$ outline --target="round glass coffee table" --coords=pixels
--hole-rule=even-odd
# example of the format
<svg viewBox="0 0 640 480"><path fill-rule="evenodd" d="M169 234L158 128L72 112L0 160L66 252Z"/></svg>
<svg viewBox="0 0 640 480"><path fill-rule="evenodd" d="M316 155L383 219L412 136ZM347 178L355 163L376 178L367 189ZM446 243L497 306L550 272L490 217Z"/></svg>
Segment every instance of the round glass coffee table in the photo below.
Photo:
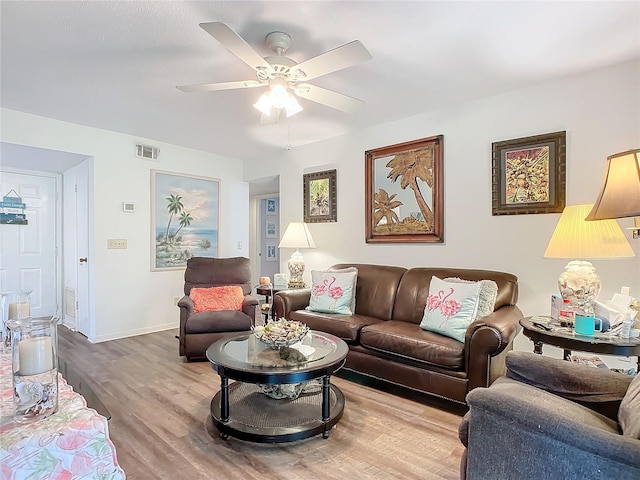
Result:
<svg viewBox="0 0 640 480"><path fill-rule="evenodd" d="M211 400L211 417L223 440L231 436L244 440L267 443L291 442L320 434L327 439L331 428L341 419L345 402L344 396L338 387L330 383L330 376L344 365L348 351L346 343L337 337L324 332L310 331L299 346L277 349L269 347L249 332L218 340L207 349L206 355L221 380L221 389ZM230 384L229 379L236 380Z"/></svg>

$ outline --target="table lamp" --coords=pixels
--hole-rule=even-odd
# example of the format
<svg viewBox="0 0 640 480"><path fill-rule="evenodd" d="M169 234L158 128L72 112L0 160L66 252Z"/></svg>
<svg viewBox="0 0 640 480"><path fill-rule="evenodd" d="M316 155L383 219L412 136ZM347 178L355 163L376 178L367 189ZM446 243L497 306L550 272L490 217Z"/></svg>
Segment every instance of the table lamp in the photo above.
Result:
<svg viewBox="0 0 640 480"><path fill-rule="evenodd" d="M567 258L580 259L634 257L635 253L616 221L611 219L595 221L586 221L585 218L592 208L592 204L566 206L545 251L544 258ZM594 305L601 288L601 282L595 268L588 260L573 260L568 263L559 277L558 284L562 297L569 300L572 310L581 311L586 314L593 314Z"/></svg>
<svg viewBox="0 0 640 480"><path fill-rule="evenodd" d="M592 209L586 218L588 221L640 216L640 148L612 155L607 158L607 170L601 191Z"/></svg>
<svg viewBox="0 0 640 480"><path fill-rule="evenodd" d="M298 249L303 248L316 248L315 243L306 224L299 222L291 222L288 226L279 244L279 248L291 248L296 249L292 255L288 262L288 268L290 273L290 277L288 285L291 288L303 288L305 285L303 279L303 275L305 267L303 257Z"/></svg>

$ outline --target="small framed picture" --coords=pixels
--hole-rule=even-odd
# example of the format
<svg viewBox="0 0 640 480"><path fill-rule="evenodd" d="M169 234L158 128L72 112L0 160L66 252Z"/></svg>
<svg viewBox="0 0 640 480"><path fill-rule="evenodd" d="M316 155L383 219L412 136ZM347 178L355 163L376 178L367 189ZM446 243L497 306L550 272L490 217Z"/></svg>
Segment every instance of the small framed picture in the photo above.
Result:
<svg viewBox="0 0 640 480"><path fill-rule="evenodd" d="M276 221L267 220L266 223L265 234L266 238L277 238L277 225Z"/></svg>
<svg viewBox="0 0 640 480"><path fill-rule="evenodd" d="M275 215L277 212L277 204L276 199L272 198L266 200L266 213L270 215Z"/></svg>
<svg viewBox="0 0 640 480"><path fill-rule="evenodd" d="M303 206L305 223L333 222L337 222L337 199L336 188L337 169L312 173L303 175L303 193L304 197Z"/></svg>
<svg viewBox="0 0 640 480"><path fill-rule="evenodd" d="M275 244L267 244L266 249L266 261L270 261L273 262L277 261L277 248Z"/></svg>

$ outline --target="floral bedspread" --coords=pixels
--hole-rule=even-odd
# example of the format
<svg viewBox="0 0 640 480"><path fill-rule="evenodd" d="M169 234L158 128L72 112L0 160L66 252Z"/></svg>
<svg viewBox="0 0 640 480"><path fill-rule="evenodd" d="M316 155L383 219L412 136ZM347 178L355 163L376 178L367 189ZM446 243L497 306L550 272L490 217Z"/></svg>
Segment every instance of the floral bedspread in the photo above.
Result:
<svg viewBox="0 0 640 480"><path fill-rule="evenodd" d="M118 465L115 448L108 435L107 419L88 407L84 398L75 392L59 373L59 407L57 412L49 417L29 424L19 424L12 421L12 383L10 357L3 353L0 357L0 400L2 408L0 422L0 478L8 480L61 480L100 479L117 480L126 478L124 471Z"/></svg>

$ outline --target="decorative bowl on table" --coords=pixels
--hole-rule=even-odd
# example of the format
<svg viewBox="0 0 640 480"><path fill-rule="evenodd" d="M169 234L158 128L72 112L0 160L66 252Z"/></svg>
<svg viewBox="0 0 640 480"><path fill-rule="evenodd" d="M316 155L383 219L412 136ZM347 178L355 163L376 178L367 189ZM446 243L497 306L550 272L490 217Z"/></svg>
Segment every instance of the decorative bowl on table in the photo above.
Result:
<svg viewBox="0 0 640 480"><path fill-rule="evenodd" d="M301 322L297 321L292 321L282 318L269 322L263 327L258 325L254 329L254 334L259 340L273 348L282 348L291 346L301 341L309 331L309 327Z"/></svg>

